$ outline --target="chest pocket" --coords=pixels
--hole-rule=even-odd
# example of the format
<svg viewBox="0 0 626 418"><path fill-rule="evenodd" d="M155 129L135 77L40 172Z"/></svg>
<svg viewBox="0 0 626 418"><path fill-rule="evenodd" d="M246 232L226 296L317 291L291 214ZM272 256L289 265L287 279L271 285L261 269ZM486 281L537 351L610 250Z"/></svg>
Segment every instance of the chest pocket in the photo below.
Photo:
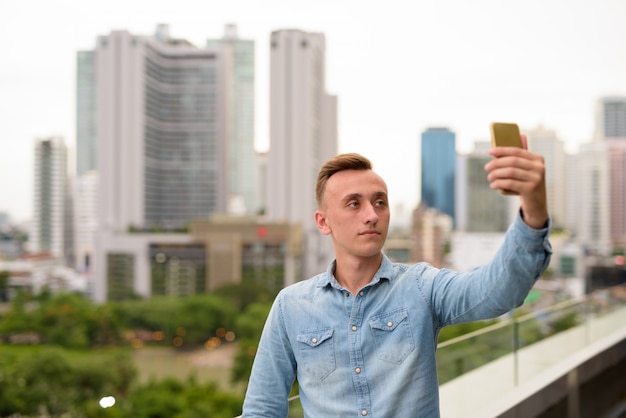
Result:
<svg viewBox="0 0 626 418"><path fill-rule="evenodd" d="M371 317L368 321L374 338L378 358L384 361L396 364L402 363L407 356L415 349L415 345L409 321L408 312L407 308L401 308Z"/></svg>
<svg viewBox="0 0 626 418"><path fill-rule="evenodd" d="M298 333L297 338L301 360L298 365L306 374L321 381L336 369L336 364L333 337L333 328L325 328L327 329L309 330L303 330Z"/></svg>

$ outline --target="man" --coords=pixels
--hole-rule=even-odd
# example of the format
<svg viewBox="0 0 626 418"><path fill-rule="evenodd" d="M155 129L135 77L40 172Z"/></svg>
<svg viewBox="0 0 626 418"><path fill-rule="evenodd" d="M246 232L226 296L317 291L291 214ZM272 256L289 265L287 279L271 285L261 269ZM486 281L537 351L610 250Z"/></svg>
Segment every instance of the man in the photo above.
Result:
<svg viewBox="0 0 626 418"><path fill-rule="evenodd" d="M438 333L444 326L499 316L520 305L537 279L548 265L552 250L547 239L550 223L547 209L543 157L527 151L526 138L522 136L523 148L497 147L489 152L495 158L485 166L491 188L513 191L520 196L521 209L507 233L504 244L490 263L469 272L460 273L420 263L413 266L392 263L381 251L388 231L390 215L386 183L372 169L370 162L359 154L342 154L328 161L320 170L316 190L318 209L315 213L315 221L319 230L333 240L336 259L329 266L326 272L283 289L277 297L267 320L258 348L243 408L243 417L286 417L288 413L288 395L297 377L305 417L439 417L439 404L435 357Z"/></svg>

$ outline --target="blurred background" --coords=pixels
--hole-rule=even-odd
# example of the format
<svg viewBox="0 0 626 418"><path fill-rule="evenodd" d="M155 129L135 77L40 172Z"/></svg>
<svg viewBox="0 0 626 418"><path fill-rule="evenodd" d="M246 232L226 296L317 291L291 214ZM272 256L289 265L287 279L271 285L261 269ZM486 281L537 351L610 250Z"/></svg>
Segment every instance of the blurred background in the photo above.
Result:
<svg viewBox="0 0 626 418"><path fill-rule="evenodd" d="M528 137L530 149L545 156L554 254L551 266L514 317L448 330L440 342L519 318L531 313L544 318L524 329L528 344L589 322L588 311L623 305L626 198L626 4L617 0L432 2L379 4L371 2L228 1L223 3L122 1L101 2L10 0L0 3L2 51L0 81L0 416L238 416L261 327L273 298L282 287L322 272L333 257L331 242L319 234L313 222L315 178L321 163L340 152L362 152L389 186L393 225L384 251L396 262L425 262L464 271L492 258L517 210L518 200L490 191L483 168L488 159L490 122L516 122ZM468 371L454 359L476 356L475 369L495 359L467 353L467 341L440 363L454 365L440 372L442 384ZM624 391L595 410L610 410ZM561 303L581 303L574 308L553 309ZM512 343L496 357L514 353Z"/></svg>

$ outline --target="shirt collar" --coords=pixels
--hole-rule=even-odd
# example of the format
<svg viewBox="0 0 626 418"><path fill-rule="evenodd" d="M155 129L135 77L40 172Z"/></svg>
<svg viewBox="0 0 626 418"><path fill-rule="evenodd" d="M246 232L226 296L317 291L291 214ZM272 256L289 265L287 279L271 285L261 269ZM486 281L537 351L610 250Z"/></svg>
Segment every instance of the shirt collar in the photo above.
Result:
<svg viewBox="0 0 626 418"><path fill-rule="evenodd" d="M393 279L393 265L386 255L383 253L381 265L368 285L371 286L376 284L383 280L389 281ZM328 286L331 286L338 289L343 289L341 285L337 281L334 276L334 273L336 265L336 258L328 266L325 272L321 276L316 286L320 288Z"/></svg>

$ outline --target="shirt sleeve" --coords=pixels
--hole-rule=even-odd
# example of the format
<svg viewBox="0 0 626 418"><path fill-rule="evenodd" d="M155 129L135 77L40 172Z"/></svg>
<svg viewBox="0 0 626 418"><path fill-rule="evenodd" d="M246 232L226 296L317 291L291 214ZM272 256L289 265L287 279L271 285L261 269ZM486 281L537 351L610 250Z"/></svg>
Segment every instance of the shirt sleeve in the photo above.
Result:
<svg viewBox="0 0 626 418"><path fill-rule="evenodd" d="M279 294L274 303L266 321L255 358L244 402L242 417L270 417L288 417L288 397L295 379L296 363L286 331L284 319L282 294Z"/></svg>
<svg viewBox="0 0 626 418"><path fill-rule="evenodd" d="M467 272L460 273L445 269L439 270L424 290L431 292L430 297L434 314L439 326L443 326L497 317L521 305L534 284L547 267L551 258L552 251L548 238L551 222L543 229L534 229L525 224L519 212L514 221L508 229L504 242L491 262Z"/></svg>

